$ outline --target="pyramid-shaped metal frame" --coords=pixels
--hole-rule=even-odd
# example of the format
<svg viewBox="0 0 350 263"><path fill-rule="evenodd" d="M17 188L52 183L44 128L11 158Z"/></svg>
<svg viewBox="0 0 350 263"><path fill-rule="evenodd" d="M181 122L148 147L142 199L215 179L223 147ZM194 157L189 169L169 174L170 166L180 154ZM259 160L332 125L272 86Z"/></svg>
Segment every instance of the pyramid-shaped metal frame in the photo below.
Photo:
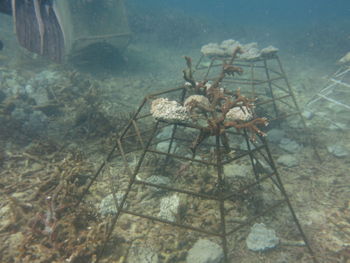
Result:
<svg viewBox="0 0 350 263"><path fill-rule="evenodd" d="M191 88L187 83L179 87L146 96L141 104L117 139L115 145L97 171L84 192L81 201L108 163L123 163L128 181L121 199L117 200L116 191L119 187L119 182L111 183L111 193L113 197L116 211L108 228L105 243L97 261L103 257L106 246L123 215L142 218L157 223L161 223L202 234L214 238L220 238L224 256L224 263L230 262L230 250L228 244L228 238L261 218L264 218L282 206L286 207L298 233L315 263L316 259L292 206L274 162L268 145L261 133L251 135L251 130L247 128L227 127L223 136L221 132L208 137L193 149L193 144L198 136L202 132L201 128L191 122L186 122L154 118L151 113L152 102L159 98L173 99L183 106L186 98L198 93L192 88L198 84L193 81ZM195 213L189 222L178 221L154 214L150 214L145 211L141 200L133 200L139 192L143 192L146 187L199 199L202 202L213 202L211 208L218 210L216 221L211 228L198 223L200 216ZM262 105L272 103L275 116L274 120L282 119L295 114L301 116L296 102L282 69L279 58L275 56L251 62L248 66L252 75L255 68L264 69L268 80L258 80L252 77L250 84L254 95L260 97L254 87L267 84L267 95L270 99L257 101ZM253 193L259 187L266 191L265 183L270 183L269 190L273 190L277 194L256 213L250 214L243 219L237 216L237 212L231 213L227 205L234 203L242 196L247 193ZM224 172L226 166L244 160L250 165L252 173L249 180L234 188L228 181ZM154 165L160 175L166 174L171 183L170 185L147 180L143 175L149 155L158 162ZM209 175L209 184L199 190L191 184L204 185L201 173L196 171L188 174L182 181L178 180L184 164L197 165L197 167L204 167ZM220 84L216 90L221 90L221 85L229 88L233 85L248 85L244 79L223 78L215 84ZM278 102L290 106L283 101L287 98L291 98L296 112L282 114ZM283 73L275 73L278 77L271 77L270 69L267 65L267 60L276 60ZM210 64L204 77L205 81L212 80L209 76L212 69L216 67L214 58ZM289 88L285 89L274 82L284 80ZM273 86L278 88L287 94L281 96L274 91ZM245 67L246 63L234 61L236 66ZM246 145L245 149L241 146L243 141ZM187 60L188 68L192 64ZM262 67L254 63L263 63ZM162 143L167 147L158 147ZM168 131L164 137L164 129ZM154 202L158 201L157 197Z"/></svg>
<svg viewBox="0 0 350 263"><path fill-rule="evenodd" d="M228 236L232 235L244 227L251 224L261 217L284 205L288 208L298 231L309 253L313 256L312 250L296 216L273 160L267 143L264 137L258 136L256 141L252 142L248 132L244 130L238 132L233 129L228 130L228 139L240 137L247 144L247 150L242 150L232 144L231 152L236 153L232 156L223 152L222 138L215 136L196 150L191 156L175 153L174 148L175 144L189 147L193 138L180 136L183 131L197 130L189 124L183 123L169 123L165 121L155 121L149 111L149 105L155 99L160 97L175 98L183 102L189 92L187 85L181 87L151 95L145 98L125 129L120 135L115 145L91 182L90 186L107 163L118 159L123 160L129 179L125 194L120 202L116 202L117 212L114 216L108 231L106 243L111 236L113 231L122 215L126 214L170 225L191 231L195 231L209 236L220 238L225 257L223 262L230 262L227 241ZM219 204L220 224L219 231L214 232L207 229L167 220L163 218L143 213L139 211L133 211L126 205L130 200L130 194L137 185L151 187L174 193L179 193L200 198L206 200L213 200ZM141 169L146 155L150 153L160 158L159 166L165 166L177 163L186 162L213 167L216 179L215 191L211 193L206 193L187 190L182 187L171 186L153 183L138 178ZM257 214L244 221L240 221L233 227L227 227L227 221L228 215L225 208L225 204L245 192L269 180L278 190L281 197L272 204L265 208ZM243 186L237 191L232 191L225 186L226 182L223 172L224 166L245 157L249 157L254 176L252 183ZM201 152L209 151L210 147L215 149L215 158L207 160L200 158ZM171 137L159 140L156 135L160 133L162 129L171 127ZM128 154L138 153L137 165L131 168ZM168 141L167 151L157 150L157 143ZM175 181L174 175L170 175L171 179ZM230 221L236 221L230 217ZM104 256L102 251L100 256Z"/></svg>
<svg viewBox="0 0 350 263"><path fill-rule="evenodd" d="M234 65L242 68L244 73L242 76L226 77L224 81L226 83L225 88L231 88L236 89L238 85L244 94L248 96L258 98L258 103L256 103L256 107L268 107L271 103L273 110L272 115L266 116L270 122L282 120L296 115L300 117L304 128L306 128L305 122L301 113L296 99L279 57L276 52L266 56L261 56L254 59L246 60L240 60L239 58L234 61ZM213 80L217 75L217 70L220 70L223 61L230 59L226 57L213 57L209 59L206 56L202 55L196 66L196 76L206 80Z"/></svg>
<svg viewBox="0 0 350 263"><path fill-rule="evenodd" d="M235 89L239 86L245 95L259 99L256 104L257 112L259 112L269 119L270 124L279 126L281 122L288 119L297 118L298 128L302 134L306 135L304 143L310 145L313 149L316 157L320 162L321 160L316 147L315 141L312 134L307 126L283 66L277 52L266 55L262 55L252 59L236 59L234 65L243 69L244 74L240 76L229 77L225 78L224 83L226 89ZM205 80L213 80L217 74L217 72L224 61L228 61L229 57L214 57L208 58L202 54L196 66L196 75Z"/></svg>

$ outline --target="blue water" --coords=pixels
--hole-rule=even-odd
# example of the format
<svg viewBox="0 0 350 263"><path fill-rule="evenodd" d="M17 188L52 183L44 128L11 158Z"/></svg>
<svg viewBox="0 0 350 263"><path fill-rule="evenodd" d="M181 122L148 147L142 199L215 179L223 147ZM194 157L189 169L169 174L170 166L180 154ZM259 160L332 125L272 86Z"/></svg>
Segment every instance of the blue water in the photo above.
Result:
<svg viewBox="0 0 350 263"><path fill-rule="evenodd" d="M323 57L335 60L350 48L350 1L346 0L298 0L294 1L266 0L238 0L234 1L224 0L215 1L203 0L194 0L190 1L180 0L170 0L166 1L158 0L147 1L133 0L130 5L138 7L136 15L151 14L153 18L158 16L163 18L164 24L156 24L152 27L155 32L162 27L166 27L168 21L170 32L173 36L180 33L172 28L177 24L184 23L182 17L169 21L169 15L178 16L179 11L185 17L190 17L193 21L200 20L201 27L196 34L192 34L191 39L201 35L202 39L197 42L202 44L207 40L211 42L218 42L224 39L233 38L246 42L254 41L263 44L274 44L283 50L302 53L308 52L318 56L321 52ZM197 25L189 23L182 32L186 35L186 29L193 28ZM131 16L131 25L133 19Z"/></svg>
<svg viewBox="0 0 350 263"><path fill-rule="evenodd" d="M288 0L231 0L220 0L216 1L206 0L197 0L187 1L169 0L167 1L157 0L151 1L133 1L138 4L154 8L180 8L189 12L193 12L193 16L200 13L211 16L220 20L248 22L253 23L268 23L272 22L289 24L290 23L301 22L305 23L314 22L326 23L329 21L339 20L348 18L350 14L350 1L344 0L298 0L294 1Z"/></svg>

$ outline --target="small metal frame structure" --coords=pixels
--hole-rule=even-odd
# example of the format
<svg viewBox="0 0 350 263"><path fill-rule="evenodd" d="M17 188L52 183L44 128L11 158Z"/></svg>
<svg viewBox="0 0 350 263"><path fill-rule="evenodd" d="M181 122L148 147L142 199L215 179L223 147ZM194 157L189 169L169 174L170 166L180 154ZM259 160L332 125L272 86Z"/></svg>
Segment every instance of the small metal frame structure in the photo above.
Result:
<svg viewBox="0 0 350 263"><path fill-rule="evenodd" d="M317 159L321 162L321 159L316 148L313 136L308 128L290 84L278 54L276 52L265 55L252 59L241 59L237 58L233 64L243 69L242 76L228 77L223 81L223 88L232 90L238 87L249 97L258 98L255 104L257 113L268 118L271 127L276 126L280 126L282 122L288 119L288 123L294 122L293 129L297 129L297 131L306 136L300 138L303 143L311 146ZM196 66L196 75L206 80L213 80L218 73L223 62L229 60L229 57L213 57L209 58L202 54Z"/></svg>
<svg viewBox="0 0 350 263"><path fill-rule="evenodd" d="M101 165L84 194L86 193L106 166L113 163L124 163L124 172L128 179L125 185L119 180L110 179L111 193L114 197L116 211L107 230L105 246L98 260L102 259L107 249L109 240L114 236L118 236L118 225L130 225L134 217L139 218L136 222L147 221L154 223L152 230L148 230L147 235L159 227L154 226L160 223L176 228L175 233L181 233L178 249L185 248L187 252L196 240L204 236L221 245L224 253L224 262L229 263L232 258L242 256L239 251L244 248L247 254L254 253L247 250L244 241L250 231L250 226L255 222L264 222L275 229L281 238L296 241L299 245L304 246L316 263L312 250L292 206L275 165L265 138L258 135L255 141L251 140L247 130L243 129L239 132L233 128L227 129L225 144L221 135L211 136L198 146L195 151L191 151L191 145L200 132L197 127L188 123L177 123L154 119L150 113L150 105L153 100L166 97L182 103L192 93L187 85L147 96L131 118L129 123L117 139L116 143L106 159ZM168 218L161 214L162 197L169 197L177 195L184 204ZM249 171L246 176L229 176L232 166L237 164L246 164ZM174 229L164 227L155 238L165 246L166 241L161 241L161 234L175 236ZM169 179L169 184L159 183L150 179L155 175ZM171 251L174 255L170 262L184 260L183 255L176 256L176 251ZM116 197L121 189L126 194L118 201ZM270 254L278 253L285 250L281 247ZM246 144L246 150L242 150L241 143ZM178 243L172 237L171 242ZM285 214L279 218L279 213Z"/></svg>
<svg viewBox="0 0 350 263"><path fill-rule="evenodd" d="M342 130L346 130L350 129L350 128L345 124L349 122L350 106L350 65L342 65L332 76L328 78L327 82L324 88L315 95L313 97L306 105L306 110L324 121L329 124L329 123Z"/></svg>
<svg viewBox="0 0 350 263"><path fill-rule="evenodd" d="M252 98L257 98L255 105L259 114L268 118L270 123L278 125L282 121L288 118L296 117L301 125L300 128L307 131L307 127L290 84L277 52L266 55L262 55L254 59L244 60L238 58L234 61L234 65L242 68L244 73L240 76L228 77L222 82L225 89L235 89L239 87L243 93ZM196 75L206 80L212 80L217 76L223 61L230 59L226 57L213 57L209 58L202 55L196 66Z"/></svg>

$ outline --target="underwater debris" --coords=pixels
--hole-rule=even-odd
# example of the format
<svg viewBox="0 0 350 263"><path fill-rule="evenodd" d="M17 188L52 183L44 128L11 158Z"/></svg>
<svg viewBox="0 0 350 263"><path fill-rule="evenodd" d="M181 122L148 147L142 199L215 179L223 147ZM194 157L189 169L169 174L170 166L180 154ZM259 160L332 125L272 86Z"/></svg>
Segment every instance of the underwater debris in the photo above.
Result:
<svg viewBox="0 0 350 263"><path fill-rule="evenodd" d="M79 153L64 152L56 146L49 146L44 142L35 145L26 152L14 154L7 151L4 153L7 161L2 168L2 173L0 183L2 192L8 197L3 199L3 204L0 209L0 216L2 221L1 230L4 235L0 237L2 242L0 261L5 262L41 263L46 262L94 262L94 256L97 252L104 237L105 222L98 221L97 209L86 203L81 203L79 207L75 206L77 198L86 184L77 184L81 175L90 174L94 171L91 163L83 161ZM11 174L11 170L17 175L11 180L3 174Z"/></svg>

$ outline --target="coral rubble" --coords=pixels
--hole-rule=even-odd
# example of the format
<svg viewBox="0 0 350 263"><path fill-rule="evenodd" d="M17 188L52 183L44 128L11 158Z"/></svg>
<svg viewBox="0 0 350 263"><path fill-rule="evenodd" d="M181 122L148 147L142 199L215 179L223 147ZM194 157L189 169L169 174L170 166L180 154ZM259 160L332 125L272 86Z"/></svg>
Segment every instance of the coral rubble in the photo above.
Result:
<svg viewBox="0 0 350 263"><path fill-rule="evenodd" d="M279 49L275 48L277 47L269 46L260 50L256 42L246 44L242 44L238 41L232 39L228 39L219 44L217 43L210 43L202 46L201 51L203 55L210 57L227 57L231 56L234 50L239 46L243 52L237 56L239 57L237 58L248 61L257 59L261 57L268 57L273 55L277 53Z"/></svg>

